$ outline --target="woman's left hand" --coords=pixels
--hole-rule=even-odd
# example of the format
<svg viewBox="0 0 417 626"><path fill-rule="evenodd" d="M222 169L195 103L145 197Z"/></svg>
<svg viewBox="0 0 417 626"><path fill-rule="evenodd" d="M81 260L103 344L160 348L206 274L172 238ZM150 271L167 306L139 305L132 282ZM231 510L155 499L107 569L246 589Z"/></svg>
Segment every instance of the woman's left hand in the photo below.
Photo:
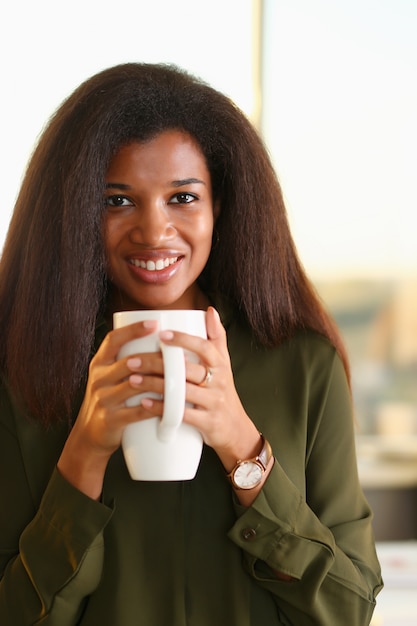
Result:
<svg viewBox="0 0 417 626"><path fill-rule="evenodd" d="M217 312L213 307L209 307L206 316L207 339L178 332L162 331L159 338L167 344L179 346L196 354L199 359L199 364L186 360L186 401L192 405L185 408L184 422L191 424L201 432L205 443L215 450L227 471L231 470L239 459L250 458L259 454L261 441L258 429L246 413L243 407L235 387L225 331ZM205 380L209 372L209 380Z"/></svg>

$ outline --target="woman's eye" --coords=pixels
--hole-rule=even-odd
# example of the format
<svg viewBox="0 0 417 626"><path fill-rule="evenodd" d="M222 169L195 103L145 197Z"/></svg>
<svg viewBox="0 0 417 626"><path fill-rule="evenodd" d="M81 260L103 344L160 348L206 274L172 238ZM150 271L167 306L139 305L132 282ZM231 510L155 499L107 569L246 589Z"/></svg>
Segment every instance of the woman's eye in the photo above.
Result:
<svg viewBox="0 0 417 626"><path fill-rule="evenodd" d="M122 195L114 195L106 197L105 202L107 206L118 207L128 206L132 205L132 202L126 197Z"/></svg>
<svg viewBox="0 0 417 626"><path fill-rule="evenodd" d="M198 197L193 194L186 192L181 192L176 194L171 198L170 202L176 204L174 203L183 204L187 204L197 199L197 198Z"/></svg>

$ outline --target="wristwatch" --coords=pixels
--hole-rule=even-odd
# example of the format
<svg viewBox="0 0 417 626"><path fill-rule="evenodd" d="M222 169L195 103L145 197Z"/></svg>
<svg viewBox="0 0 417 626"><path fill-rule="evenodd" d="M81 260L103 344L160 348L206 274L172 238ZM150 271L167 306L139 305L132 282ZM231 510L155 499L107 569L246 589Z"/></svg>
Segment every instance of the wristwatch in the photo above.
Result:
<svg viewBox="0 0 417 626"><path fill-rule="evenodd" d="M254 488L259 485L262 480L264 474L267 466L272 456L272 450L269 443L261 433L262 449L258 456L245 460L239 460L231 472L227 474L227 476L235 489L249 490Z"/></svg>

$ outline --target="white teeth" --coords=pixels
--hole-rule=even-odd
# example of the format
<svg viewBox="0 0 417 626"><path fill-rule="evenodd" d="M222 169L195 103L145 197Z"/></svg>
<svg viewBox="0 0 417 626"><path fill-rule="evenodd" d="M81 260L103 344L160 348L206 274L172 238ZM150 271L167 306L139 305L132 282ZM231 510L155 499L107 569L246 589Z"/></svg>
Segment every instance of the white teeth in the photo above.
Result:
<svg viewBox="0 0 417 626"><path fill-rule="evenodd" d="M159 259L156 261L149 260L147 261L135 259L131 259L130 262L133 266L140 267L149 271L155 271L162 270L178 261L178 257L170 257L172 258Z"/></svg>

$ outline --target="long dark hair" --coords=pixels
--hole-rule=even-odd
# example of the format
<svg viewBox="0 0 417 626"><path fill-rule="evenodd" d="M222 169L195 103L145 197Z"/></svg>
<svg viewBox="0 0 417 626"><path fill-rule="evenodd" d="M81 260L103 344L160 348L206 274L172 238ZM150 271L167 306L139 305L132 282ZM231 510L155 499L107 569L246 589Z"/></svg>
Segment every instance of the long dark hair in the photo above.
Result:
<svg viewBox="0 0 417 626"><path fill-rule="evenodd" d="M0 367L11 388L36 418L48 424L68 417L74 396L86 377L93 344L97 318L105 308L107 294L102 229L104 183L109 161L121 145L134 141L144 141L167 129L179 129L190 133L201 146L211 174L214 196L220 203L220 215L216 224L216 242L200 281L207 291L221 293L230 299L239 315L244 317L260 343L266 346L276 346L302 328L311 328L328 337L347 363L342 342L331 320L322 306L299 261L289 229L281 190L267 152L256 130L232 101L203 82L174 66L130 63L117 66L98 73L78 87L56 112L45 129L29 163L10 225L0 264Z"/></svg>

